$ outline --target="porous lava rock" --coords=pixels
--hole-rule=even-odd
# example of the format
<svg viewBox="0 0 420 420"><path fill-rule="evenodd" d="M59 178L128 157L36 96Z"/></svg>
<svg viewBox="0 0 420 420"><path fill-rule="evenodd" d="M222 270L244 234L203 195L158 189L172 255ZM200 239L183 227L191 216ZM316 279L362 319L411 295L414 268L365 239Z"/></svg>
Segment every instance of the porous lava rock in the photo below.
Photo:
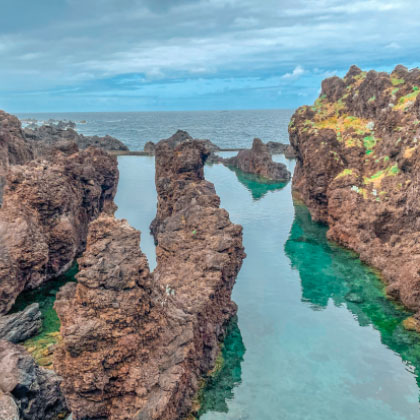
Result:
<svg viewBox="0 0 420 420"><path fill-rule="evenodd" d="M63 338L55 353L54 365L63 379L62 388L74 419L110 419L165 420L185 418L190 411L202 376L214 367L227 322L236 313L236 306L231 300L231 291L245 254L242 245L242 227L231 223L227 211L219 208L220 201L212 184L204 179L203 166L208 153L205 144L199 141L188 141L174 147L162 141L156 147L156 182L158 194L158 210L153 229L157 243L157 269L151 274L146 260L139 247L140 234L124 220L118 220L108 215L102 215L90 225L86 250L79 262L78 283L65 285L59 293L55 307L62 323L61 334Z"/></svg>
<svg viewBox="0 0 420 420"><path fill-rule="evenodd" d="M34 160L22 166L16 165L9 168L0 216L0 313L5 313L10 309L19 293L26 289L36 288L44 282L66 271L85 248L88 224L103 211L112 210L114 206L113 201L118 180L117 159L96 148L90 148L67 156L57 150L51 160Z"/></svg>
<svg viewBox="0 0 420 420"><path fill-rule="evenodd" d="M313 219L329 224L328 237L359 253L362 260L379 269L387 286L387 293L414 311L420 311L420 213L419 209L420 185L420 69L407 70L404 66L398 66L390 74L374 71L364 72L354 65L344 78L333 77L323 81L321 94L313 106L305 106L298 109L293 116L289 127L290 141L297 155L293 184L294 197L302 200L308 207Z"/></svg>
<svg viewBox="0 0 420 420"><path fill-rule="evenodd" d="M267 145L263 143L259 138L254 138L251 149L242 150L238 152L237 156L228 159L224 159L223 163L228 166L239 169L246 173L250 173L269 180L280 181L287 181L290 179L291 175L284 164L273 161L270 151Z"/></svg>

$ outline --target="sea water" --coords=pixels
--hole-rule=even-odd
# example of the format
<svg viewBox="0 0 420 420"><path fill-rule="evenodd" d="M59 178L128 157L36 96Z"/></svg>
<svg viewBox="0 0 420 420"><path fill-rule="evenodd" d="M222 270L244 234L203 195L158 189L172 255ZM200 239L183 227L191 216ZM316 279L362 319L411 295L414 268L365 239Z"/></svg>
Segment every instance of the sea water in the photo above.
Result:
<svg viewBox="0 0 420 420"><path fill-rule="evenodd" d="M313 222L306 207L292 203L290 184L262 184L255 178L219 165L205 167L206 178L214 183L223 207L229 211L231 220L243 226L244 244L247 254L233 291L233 299L238 305L238 316L232 323L223 349L224 367L208 381L203 393L200 420L278 420L331 420L387 420L420 419L417 373L420 366L420 339L418 334L404 330L401 323L410 314L386 299L382 284L374 272L359 261L358 256L326 240L326 227ZM117 217L126 217L131 224L142 231L142 249L147 254L153 268L155 264L154 247L148 228L156 212L156 194L153 183L154 167L152 158L126 156L119 158L120 180L116 201L119 206ZM293 171L293 161L283 160Z"/></svg>

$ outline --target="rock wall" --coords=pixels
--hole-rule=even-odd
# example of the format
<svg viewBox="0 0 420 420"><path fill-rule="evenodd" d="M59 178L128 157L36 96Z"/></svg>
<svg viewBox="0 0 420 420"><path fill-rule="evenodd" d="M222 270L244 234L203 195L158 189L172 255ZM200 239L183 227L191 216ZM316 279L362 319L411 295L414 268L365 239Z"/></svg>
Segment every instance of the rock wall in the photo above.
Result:
<svg viewBox="0 0 420 420"><path fill-rule="evenodd" d="M260 139L255 138L252 145L252 148L248 150L242 150L238 152L237 156L227 159L223 159L221 160L225 165L237 168L246 173L250 173L270 180L281 181L286 181L290 180L291 175L284 164L275 162L273 161L269 147L263 143Z"/></svg>
<svg viewBox="0 0 420 420"><path fill-rule="evenodd" d="M4 186L8 169L11 165L22 164L32 159L33 156L30 144L26 140L22 131L20 121L15 117L0 110L0 204L1 206Z"/></svg>
<svg viewBox="0 0 420 420"><path fill-rule="evenodd" d="M126 221L103 215L90 225L87 248L79 263L78 283L65 286L61 291L55 307L62 323L61 334L63 339L55 354L55 366L64 379L62 388L74 419L120 419L159 420L182 419L191 411L193 399L200 385L200 378L213 367L226 322L237 310L231 299L231 291L244 256L242 244L242 228L231 223L227 212L219 207L219 200L212 185L203 179L203 165L208 152L202 142L192 141L174 147L160 143L156 150L156 181L159 200L157 217L153 225L158 246L157 251L158 265L154 273L150 274L146 259L139 249L140 233L129 226Z"/></svg>
<svg viewBox="0 0 420 420"><path fill-rule="evenodd" d="M420 262L419 230L420 226L419 198L420 184L420 156L418 139L420 135L420 69L409 70L399 65L391 74L372 71L365 73L353 65L343 79L334 77L323 81L321 94L313 106L305 106L298 109L293 116L289 127L290 141L296 152L297 160L293 183L294 194L307 205L313 218L329 224L328 237L359 253L362 260L381 270L390 296L400 300L408 307L416 311L420 310L420 277L418 269Z"/></svg>
<svg viewBox="0 0 420 420"><path fill-rule="evenodd" d="M3 205L0 211L0 313L5 313L10 309L19 293L28 288L34 288L68 269L76 257L84 250L89 222L97 217L99 213L113 207L113 200L118 180L118 172L116 159L98 149L93 148L66 156L58 150L51 161L32 161L23 166L14 166L9 168L3 199Z"/></svg>

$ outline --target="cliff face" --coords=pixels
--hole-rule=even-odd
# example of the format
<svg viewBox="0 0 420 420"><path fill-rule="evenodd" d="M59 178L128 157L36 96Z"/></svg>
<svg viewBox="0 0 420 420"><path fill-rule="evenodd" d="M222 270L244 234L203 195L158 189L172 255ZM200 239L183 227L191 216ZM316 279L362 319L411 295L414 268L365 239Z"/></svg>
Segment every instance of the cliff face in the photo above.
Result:
<svg viewBox="0 0 420 420"><path fill-rule="evenodd" d="M353 66L344 78L333 77L322 82L322 93L313 106L300 107L293 116L289 127L290 141L297 155L297 161L293 182L293 189L296 196L304 201L314 219L329 223L328 237L358 252L363 260L381 270L388 285L387 292L413 310L420 310L420 276L418 270L420 259L419 231L420 227L419 196L420 182L419 173L420 157L418 143L420 132L420 70L416 69L409 71L400 65L390 74L371 71L367 73Z"/></svg>
<svg viewBox="0 0 420 420"><path fill-rule="evenodd" d="M118 177L118 172L116 159L97 149L92 148L67 156L58 151L50 161L33 161L23 166L14 166L9 169L2 207L0 211L0 313L7 312L20 292L27 288L33 288L66 270L74 260L84 249L89 222L97 217L101 211L114 206L112 201L115 194Z"/></svg>
<svg viewBox="0 0 420 420"><path fill-rule="evenodd" d="M251 150L242 150L238 152L237 156L227 159L222 160L224 164L237 168L246 173L250 173L270 180L281 181L286 181L290 180L291 175L284 164L275 162L273 161L269 147L256 137L253 142Z"/></svg>
<svg viewBox="0 0 420 420"><path fill-rule="evenodd" d="M22 164L32 159L33 155L30 145L26 140L22 131L20 121L15 117L0 110L0 206L2 202L3 189L5 184L5 178L8 170L11 165Z"/></svg>
<svg viewBox="0 0 420 420"><path fill-rule="evenodd" d="M156 179L159 201L157 217L154 223L154 231L157 242L158 266L153 275L149 273L146 259L139 249L140 234L123 221L107 216L102 216L90 225L87 248L79 263L78 283L63 288L56 303L56 309L62 323L61 333L63 340L55 355L55 365L64 379L62 388L74 418L159 420L182 419L190 412L194 396L199 387L200 377L214 366L220 340L223 336L225 323L235 312L236 308L231 299L231 290L244 257L241 227L231 223L226 211L218 208L219 200L212 185L203 179L203 166L207 151L200 141L179 144L174 150L170 145L160 143L157 148L156 165Z"/></svg>

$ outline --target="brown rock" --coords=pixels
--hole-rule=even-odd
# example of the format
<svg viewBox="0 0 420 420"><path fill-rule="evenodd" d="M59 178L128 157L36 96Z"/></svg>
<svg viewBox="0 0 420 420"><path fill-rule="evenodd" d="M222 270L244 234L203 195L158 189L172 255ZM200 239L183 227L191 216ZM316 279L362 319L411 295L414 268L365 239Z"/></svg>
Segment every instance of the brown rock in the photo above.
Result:
<svg viewBox="0 0 420 420"><path fill-rule="evenodd" d="M237 168L247 173L251 173L260 176L269 180L282 181L287 181L290 179L291 175L284 164L275 162L272 159L268 146L263 143L260 139L255 138L251 150L243 150L239 151L236 157L225 159L223 164Z"/></svg>
<svg viewBox="0 0 420 420"><path fill-rule="evenodd" d="M0 210L0 313L7 312L20 292L27 288L33 288L67 270L74 260L84 249L89 222L97 217L101 211L113 209L113 203L118 177L118 172L116 159L97 149L92 148L67 156L57 151L52 161L33 161L24 166L15 166L10 169L4 194L3 206Z"/></svg>
<svg viewBox="0 0 420 420"><path fill-rule="evenodd" d="M159 142L156 152L156 182L159 200L158 211L153 230L158 243L157 254L158 266L152 276L149 271L146 258L139 249L139 232L129 226L126 221L103 215L90 225L87 248L79 263L78 283L65 286L60 292L55 306L62 323L61 332L63 339L55 354L55 366L64 379L62 388L75 419L131 419L164 420L184 418L190 411L193 398L199 386L199 378L214 366L220 340L224 334L226 321L235 313L236 308L231 299L232 287L244 257L241 227L231 223L226 211L219 208L219 199L215 193L213 185L204 180L203 165L208 152L204 144L198 141L182 142L174 150L168 142Z"/></svg>
<svg viewBox="0 0 420 420"><path fill-rule="evenodd" d="M362 260L381 270L384 279L388 285L388 294L414 310L420 310L420 277L418 269L420 258L419 236L420 232L420 215L418 208L420 185L420 158L418 140L420 133L418 114L420 71L416 69L410 71L399 65L390 75L373 71L366 73L353 66L341 83L335 78L323 82L323 93L312 107L301 107L294 114L289 128L290 140L297 156L296 168L293 179L294 195L305 202L315 220L326 222L329 226L328 237L358 252Z"/></svg>
<svg viewBox="0 0 420 420"><path fill-rule="evenodd" d="M15 117L0 110L0 204L1 206L4 185L7 172L11 165L22 164L32 159L33 155L30 145L26 140L22 131L20 121Z"/></svg>

